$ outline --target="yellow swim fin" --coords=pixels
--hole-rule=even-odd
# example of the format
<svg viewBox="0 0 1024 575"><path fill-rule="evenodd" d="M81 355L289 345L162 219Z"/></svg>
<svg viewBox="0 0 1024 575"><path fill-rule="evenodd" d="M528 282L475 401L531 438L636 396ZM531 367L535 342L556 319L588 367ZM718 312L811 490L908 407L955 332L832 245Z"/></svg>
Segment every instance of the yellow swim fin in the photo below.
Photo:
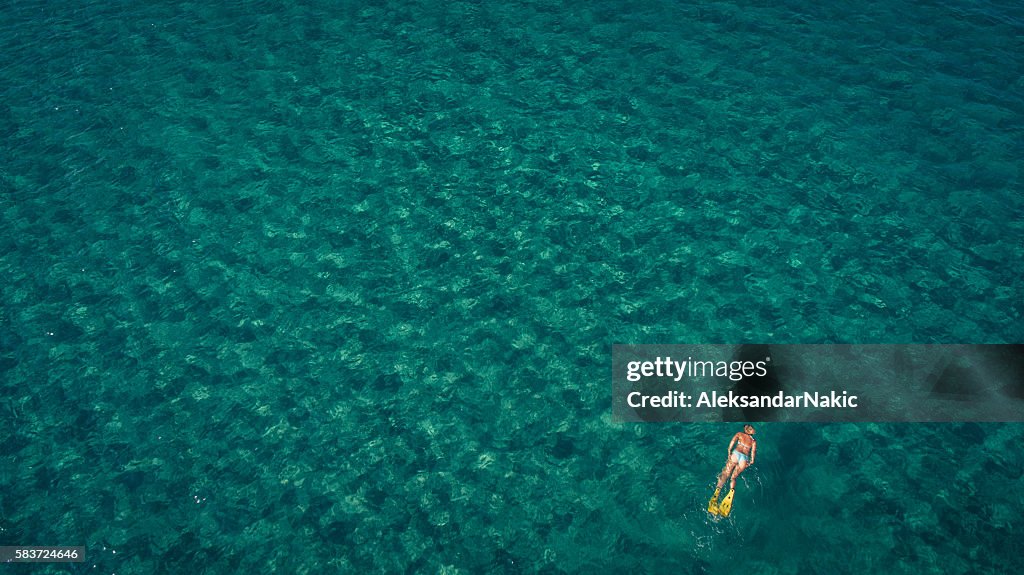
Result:
<svg viewBox="0 0 1024 575"><path fill-rule="evenodd" d="M717 514L719 511L719 506L718 499L720 492L721 488L717 488L714 493L708 504L708 512L712 514Z"/></svg>
<svg viewBox="0 0 1024 575"><path fill-rule="evenodd" d="M735 492L735 489L731 489L719 505L718 508L719 515L723 517L728 517L731 511L731 509Z"/></svg>

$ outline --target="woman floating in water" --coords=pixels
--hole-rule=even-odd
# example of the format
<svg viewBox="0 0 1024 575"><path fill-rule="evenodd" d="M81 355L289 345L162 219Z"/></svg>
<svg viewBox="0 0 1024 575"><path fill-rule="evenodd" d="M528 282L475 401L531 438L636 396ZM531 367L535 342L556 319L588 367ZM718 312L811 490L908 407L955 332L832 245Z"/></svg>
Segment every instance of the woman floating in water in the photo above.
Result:
<svg viewBox="0 0 1024 575"><path fill-rule="evenodd" d="M746 468L754 464L757 444L753 436L755 432L754 427L748 424L744 426L743 432L739 432L734 435L728 447L728 456L726 464L719 476L715 491L707 509L711 513L723 516L729 516L735 491L736 479ZM721 489L728 478L730 482L730 491L719 505L718 499Z"/></svg>

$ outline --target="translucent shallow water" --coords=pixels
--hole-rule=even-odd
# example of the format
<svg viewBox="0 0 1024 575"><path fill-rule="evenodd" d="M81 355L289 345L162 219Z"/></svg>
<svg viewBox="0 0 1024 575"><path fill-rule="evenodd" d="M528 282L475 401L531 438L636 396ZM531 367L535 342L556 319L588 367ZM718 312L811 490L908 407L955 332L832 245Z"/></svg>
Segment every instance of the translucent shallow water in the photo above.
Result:
<svg viewBox="0 0 1024 575"><path fill-rule="evenodd" d="M729 342L1024 342L1021 301L1024 254L1021 181L1024 10L1011 2L875 2L843 8L804 2L331 3L18 3L2 8L0 76L0 544L87 545L90 560L72 573L377 572L441 573L626 571L644 573L1011 572L1024 566L1017 551L1024 500L1019 425L762 425L759 464L743 479L731 519L714 523L703 510L733 425L622 425L611 422L609 372L612 343ZM21 565L11 573L65 573L68 567Z"/></svg>

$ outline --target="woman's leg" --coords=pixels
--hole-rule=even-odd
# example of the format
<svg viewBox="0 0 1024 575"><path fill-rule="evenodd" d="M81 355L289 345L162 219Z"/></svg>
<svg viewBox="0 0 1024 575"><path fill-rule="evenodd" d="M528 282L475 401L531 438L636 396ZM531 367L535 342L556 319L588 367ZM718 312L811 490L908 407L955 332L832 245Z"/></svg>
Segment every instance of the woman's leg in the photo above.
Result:
<svg viewBox="0 0 1024 575"><path fill-rule="evenodd" d="M716 489L720 489L724 485L726 481L730 476L736 466L735 457L730 457L725 467L721 473L720 473L716 487Z"/></svg>
<svg viewBox="0 0 1024 575"><path fill-rule="evenodd" d="M748 467L749 463L745 458L741 462L734 466L731 476L730 490L731 489L735 490L736 478Z"/></svg>

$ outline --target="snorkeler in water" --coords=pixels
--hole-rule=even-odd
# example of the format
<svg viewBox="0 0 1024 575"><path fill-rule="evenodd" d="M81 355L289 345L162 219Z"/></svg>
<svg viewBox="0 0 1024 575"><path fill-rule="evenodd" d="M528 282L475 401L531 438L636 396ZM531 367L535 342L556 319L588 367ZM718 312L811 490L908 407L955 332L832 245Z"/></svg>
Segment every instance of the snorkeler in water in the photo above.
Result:
<svg viewBox="0 0 1024 575"><path fill-rule="evenodd" d="M723 517L728 517L731 511L735 491L736 479L746 468L753 464L756 456L756 441L753 437L755 430L751 425L747 424L742 431L735 434L729 444L727 462L719 476L715 491L708 505L708 512ZM719 503L719 497L721 489L727 480L731 480L730 490L727 496Z"/></svg>
<svg viewBox="0 0 1024 575"><path fill-rule="evenodd" d="M743 432L739 432L734 435L728 447L728 458L725 466L719 476L715 491L722 489L727 479L730 479L730 489L735 490L736 479L746 468L753 465L755 460L757 443L753 436L756 432L750 424L744 426Z"/></svg>

